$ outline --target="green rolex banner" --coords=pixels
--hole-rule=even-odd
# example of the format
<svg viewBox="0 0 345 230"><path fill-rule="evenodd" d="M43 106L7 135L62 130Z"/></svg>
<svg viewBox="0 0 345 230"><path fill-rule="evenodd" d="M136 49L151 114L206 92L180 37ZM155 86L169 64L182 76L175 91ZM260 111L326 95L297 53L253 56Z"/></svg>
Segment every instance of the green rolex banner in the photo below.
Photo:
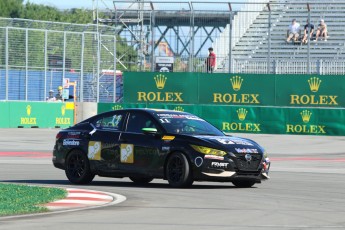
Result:
<svg viewBox="0 0 345 230"><path fill-rule="evenodd" d="M255 133L278 134L287 134L296 135L300 134L305 135L336 135L345 136L345 110L343 109L290 108L268 107L238 107L234 106L222 107L218 106L218 113L211 112L215 111L213 107L205 106L203 112L202 117L209 121L224 132Z"/></svg>
<svg viewBox="0 0 345 230"><path fill-rule="evenodd" d="M258 106L302 107L345 107L345 76L335 76L291 75L235 74L216 74L194 73L124 73L124 103L163 103L215 105L235 105Z"/></svg>
<svg viewBox="0 0 345 230"><path fill-rule="evenodd" d="M275 82L274 75L233 74L215 74L210 76L209 74L200 74L199 78L199 103L202 104L245 105L275 105Z"/></svg>
<svg viewBox="0 0 345 230"><path fill-rule="evenodd" d="M143 108L166 109L189 112L199 116L211 123L221 130L228 133L246 133L269 134L313 135L322 135L345 136L345 109L313 108L275 107L253 106L202 105L198 106L194 105L178 104L159 104L155 103L147 104L110 104L100 103L98 107L98 113L108 111L103 109L110 108L113 110L124 108Z"/></svg>
<svg viewBox="0 0 345 230"><path fill-rule="evenodd" d="M200 107L198 106L191 105L185 104L161 104L157 103L143 104L135 103L137 104L133 104L127 103L129 104L123 103L98 103L98 113L100 113L115 110L133 108L142 108L161 109L165 109L184 112L187 112L195 114L199 114Z"/></svg>
<svg viewBox="0 0 345 230"><path fill-rule="evenodd" d="M29 127L48 128L52 128L57 127L64 128L72 126L74 123L74 104L69 102L65 103L35 102L0 102L0 110L2 114L0 121L0 127L5 127L14 128L21 127L25 128Z"/></svg>
<svg viewBox="0 0 345 230"><path fill-rule="evenodd" d="M144 72L140 73L134 72L126 72L123 77L124 85L124 103L167 103L190 104L198 103L198 75L191 73L158 73Z"/></svg>
<svg viewBox="0 0 345 230"><path fill-rule="evenodd" d="M333 76L293 75L275 75L276 83L276 106L314 107L345 107L345 77L337 75Z"/></svg>
<svg viewBox="0 0 345 230"><path fill-rule="evenodd" d="M9 112L9 105L8 103L0 102L0 128L9 128L9 118L10 120L9 115L10 117Z"/></svg>

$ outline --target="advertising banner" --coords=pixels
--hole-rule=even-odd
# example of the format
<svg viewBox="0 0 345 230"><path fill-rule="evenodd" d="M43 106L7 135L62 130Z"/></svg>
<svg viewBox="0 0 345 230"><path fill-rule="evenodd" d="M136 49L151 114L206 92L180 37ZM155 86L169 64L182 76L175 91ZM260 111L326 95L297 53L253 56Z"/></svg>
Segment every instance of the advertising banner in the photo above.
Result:
<svg viewBox="0 0 345 230"><path fill-rule="evenodd" d="M200 74L199 79L199 104L230 105L269 105L271 106L275 104L275 82L274 75L232 74L216 74L212 75L208 74Z"/></svg>
<svg viewBox="0 0 345 230"><path fill-rule="evenodd" d="M198 114L200 110L198 106L191 105L185 104L161 104L157 103L145 104L140 104L112 103L98 103L98 113L100 113L115 110L131 108L142 108L161 109L165 109L177 111L187 112L191 113Z"/></svg>
<svg viewBox="0 0 345 230"><path fill-rule="evenodd" d="M160 56L155 58L155 71L158 72L173 72L174 57L165 56L163 57Z"/></svg>
<svg viewBox="0 0 345 230"><path fill-rule="evenodd" d="M39 102L3 102L9 106L8 112L9 120L8 127L13 128L55 128L66 128L72 126L74 123L74 107L70 105L72 103L61 103Z"/></svg>
<svg viewBox="0 0 345 230"><path fill-rule="evenodd" d="M309 107L300 108L249 106L228 106L202 105L198 106L194 105L178 104L159 104L155 103L147 104L110 104L100 103L98 109L98 113L105 112L110 108L113 110L125 108L144 108L167 109L178 111L190 112L203 118L221 130L227 133L246 133L269 134L311 135L322 135L345 136L345 109L307 108Z"/></svg>
<svg viewBox="0 0 345 230"><path fill-rule="evenodd" d="M264 134L262 133L280 134L284 132L284 113L283 109L279 108L267 107L251 107L229 106L217 106L217 110L214 106L201 106L202 111L199 115L214 125L221 130L227 133L251 133Z"/></svg>
<svg viewBox="0 0 345 230"><path fill-rule="evenodd" d="M188 104L194 104L198 103L198 75L191 73L156 73L146 72L144 73L130 72L124 74L124 103L165 103Z"/></svg>
<svg viewBox="0 0 345 230"><path fill-rule="evenodd" d="M9 128L9 104L5 102L0 102L0 128Z"/></svg>
<svg viewBox="0 0 345 230"><path fill-rule="evenodd" d="M333 76L328 76L320 75L322 76L304 75L274 75L276 80L276 106L311 107L345 107L345 77L337 75Z"/></svg>
<svg viewBox="0 0 345 230"><path fill-rule="evenodd" d="M209 106L202 106L203 112L199 115L209 121L224 132L235 133L264 133L268 134L315 135L334 135L345 136L345 110L343 109L290 108L268 107L255 107L217 106L218 110L216 110ZM213 111L217 111L216 113L212 112Z"/></svg>
<svg viewBox="0 0 345 230"><path fill-rule="evenodd" d="M318 76L308 75L286 75L252 74L216 74L194 73L124 73L124 103L166 103L214 105L230 105L263 106L298 107L312 107L345 108L345 76L331 76L322 75Z"/></svg>

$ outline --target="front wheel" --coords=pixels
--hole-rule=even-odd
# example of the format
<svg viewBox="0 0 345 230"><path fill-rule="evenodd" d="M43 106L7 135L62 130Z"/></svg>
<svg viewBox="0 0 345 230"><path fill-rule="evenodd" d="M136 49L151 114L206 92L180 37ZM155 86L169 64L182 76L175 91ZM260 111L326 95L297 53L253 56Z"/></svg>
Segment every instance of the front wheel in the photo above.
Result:
<svg viewBox="0 0 345 230"><path fill-rule="evenodd" d="M175 153L169 157L166 167L166 177L168 181L170 186L177 188L179 188L188 187L192 185L193 181L192 175L189 163L186 156L179 152Z"/></svg>
<svg viewBox="0 0 345 230"><path fill-rule="evenodd" d="M234 181L232 182L236 187L241 188L248 188L252 187L255 183L255 181L247 180L237 180L239 181Z"/></svg>
<svg viewBox="0 0 345 230"><path fill-rule="evenodd" d="M87 184L91 182L95 176L91 171L90 168L89 161L85 153L80 150L74 150L69 154L68 155L66 161L65 169L65 173L70 182L76 184Z"/></svg>

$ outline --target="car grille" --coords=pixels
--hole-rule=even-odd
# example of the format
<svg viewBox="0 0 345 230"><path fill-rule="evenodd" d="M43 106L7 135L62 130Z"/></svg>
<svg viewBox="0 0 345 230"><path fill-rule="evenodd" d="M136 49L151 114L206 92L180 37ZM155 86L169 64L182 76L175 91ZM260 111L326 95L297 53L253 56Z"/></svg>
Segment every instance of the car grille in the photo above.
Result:
<svg viewBox="0 0 345 230"><path fill-rule="evenodd" d="M258 170L259 166L261 162L262 156L259 154L251 154L252 158L251 161L247 161L245 158L245 154L236 154L237 164L238 169L240 170L247 171L254 171Z"/></svg>

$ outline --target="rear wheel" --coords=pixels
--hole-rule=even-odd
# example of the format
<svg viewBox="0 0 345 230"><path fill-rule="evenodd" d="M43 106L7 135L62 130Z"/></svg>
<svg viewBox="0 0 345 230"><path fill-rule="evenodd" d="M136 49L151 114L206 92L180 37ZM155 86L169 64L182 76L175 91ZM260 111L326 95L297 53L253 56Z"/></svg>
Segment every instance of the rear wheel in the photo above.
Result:
<svg viewBox="0 0 345 230"><path fill-rule="evenodd" d="M153 179L154 178L142 177L129 177L129 179L135 183L140 184L146 184L152 181Z"/></svg>
<svg viewBox="0 0 345 230"><path fill-rule="evenodd" d="M231 182L237 187L242 188L248 188L252 187L255 183L255 181L247 180L237 180L239 181L235 181Z"/></svg>
<svg viewBox="0 0 345 230"><path fill-rule="evenodd" d="M175 153L169 157L166 167L166 177L170 185L170 186L178 188L187 187L191 186L193 182L192 174L191 171L189 163L186 156L179 152Z"/></svg>
<svg viewBox="0 0 345 230"><path fill-rule="evenodd" d="M87 184L91 182L95 176L91 171L90 168L89 161L85 153L80 150L74 150L67 156L65 168L65 173L70 182L74 183L75 184Z"/></svg>

